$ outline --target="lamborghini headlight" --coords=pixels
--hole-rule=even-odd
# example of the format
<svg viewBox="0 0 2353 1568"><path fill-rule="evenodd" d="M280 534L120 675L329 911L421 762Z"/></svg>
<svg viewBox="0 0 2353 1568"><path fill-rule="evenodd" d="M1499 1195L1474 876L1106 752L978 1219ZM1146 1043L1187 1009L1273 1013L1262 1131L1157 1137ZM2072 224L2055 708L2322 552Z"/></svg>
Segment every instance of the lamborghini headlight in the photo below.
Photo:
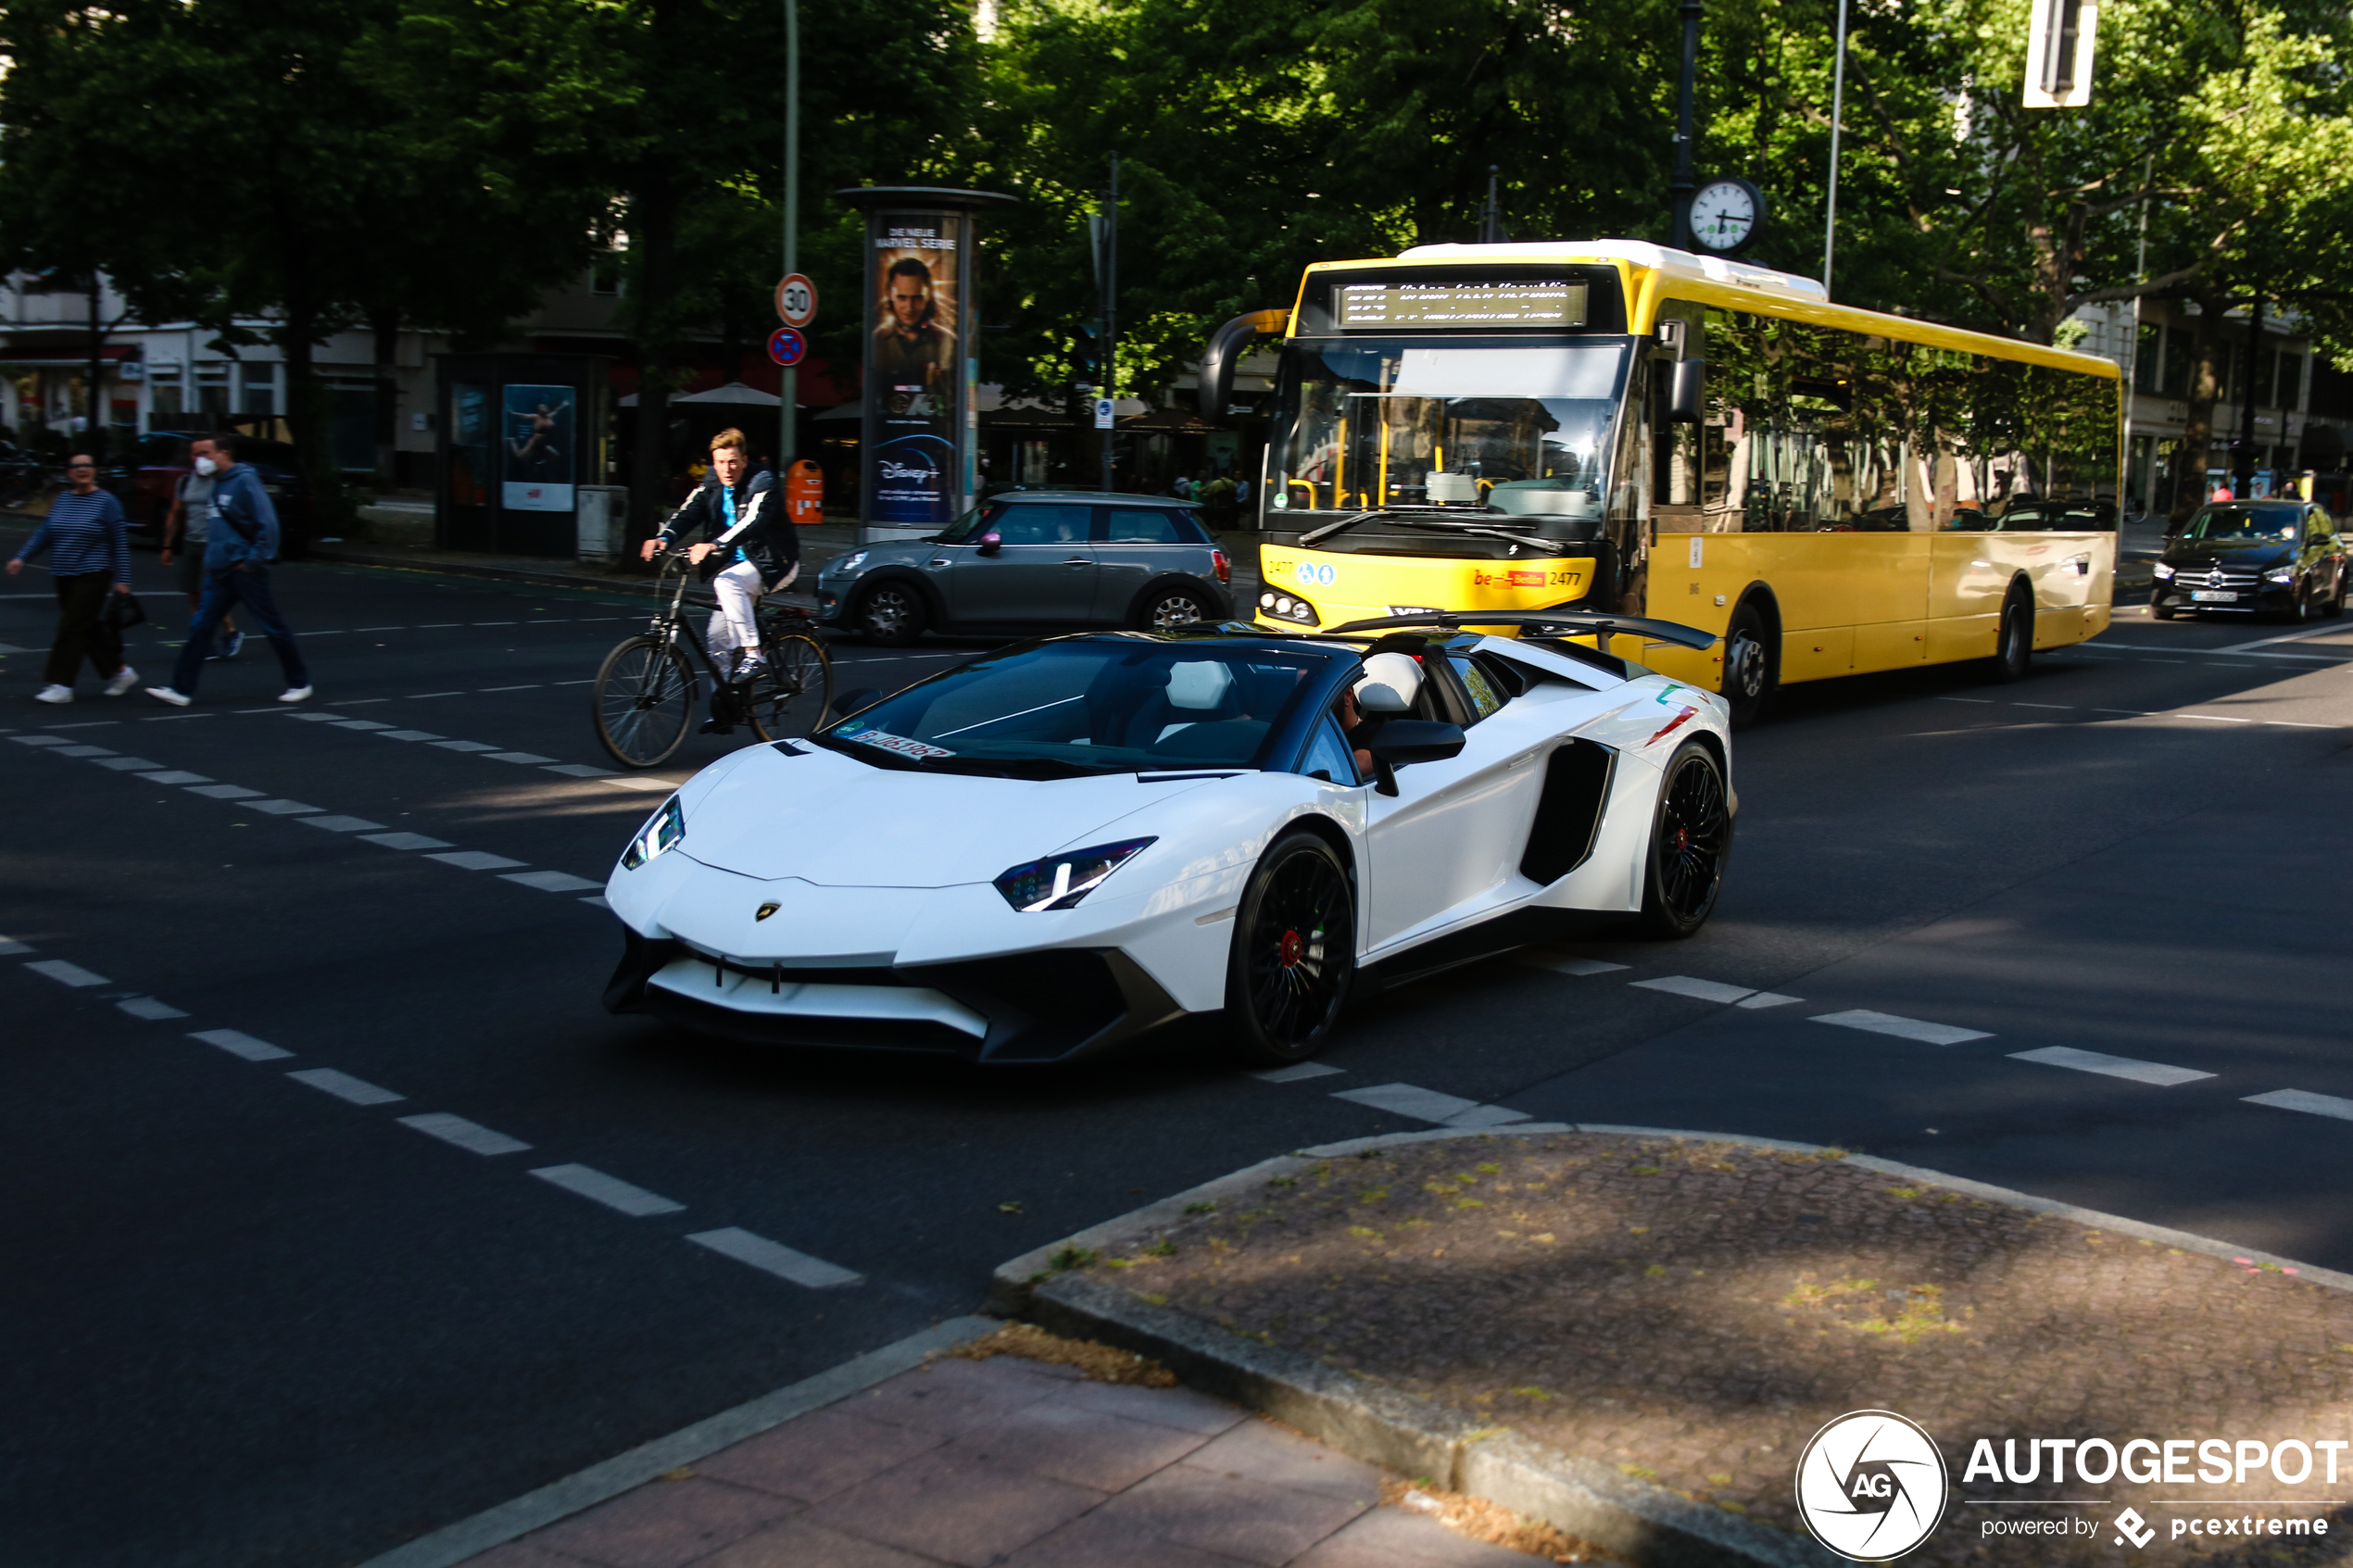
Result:
<svg viewBox="0 0 2353 1568"><path fill-rule="evenodd" d="M683 809L673 796L647 823L629 844L621 862L625 870L635 870L681 841L684 834Z"/></svg>
<svg viewBox="0 0 2353 1568"><path fill-rule="evenodd" d="M994 885L1016 910L1027 912L1070 909L1127 860L1155 841L1151 836L1068 851L1011 868L994 880Z"/></svg>

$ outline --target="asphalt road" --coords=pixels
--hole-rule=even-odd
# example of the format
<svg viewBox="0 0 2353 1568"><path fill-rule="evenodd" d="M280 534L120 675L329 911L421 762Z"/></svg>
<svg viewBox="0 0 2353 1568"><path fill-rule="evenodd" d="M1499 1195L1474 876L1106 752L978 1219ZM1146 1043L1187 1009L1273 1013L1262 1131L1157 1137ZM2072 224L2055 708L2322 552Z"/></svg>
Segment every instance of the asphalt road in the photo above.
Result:
<svg viewBox="0 0 2353 1568"><path fill-rule="evenodd" d="M1698 938L1668 946L1567 930L1541 950L1459 969L1359 1009L1319 1077L1271 1084L1232 1071L1200 1027L1076 1069L1031 1073L750 1048L604 1014L596 997L618 948L610 916L585 897L661 790L599 777L585 683L645 610L639 597L314 565L278 577L315 669L317 705L288 713L265 647L208 669L200 706L182 714L92 695L66 709L31 704L51 618L40 575L0 583L0 806L8 818L0 934L29 949L1 958L0 1275L0 1562L43 1568L346 1564L974 1305L997 1261L1170 1191L1297 1146L1426 1123L1341 1095L1397 1084L1529 1115L1828 1141L2353 1269L2346 1110L2353 1112L2340 916L2353 628L2247 648L2296 629L2124 619L2095 648L2044 659L2018 687L1950 668L1800 689L1739 747L1740 840L1719 914ZM931 645L914 654L838 649L840 684L892 685L971 651ZM739 1232L837 1269L862 1283L816 1290L746 1264ZM160 680L181 620L148 557L137 574L165 624L133 633L132 660ZM1912 1022L1894 1035L1819 1020L1856 1011ZM692 740L673 782L730 743ZM953 831L913 822L842 824L843 832ZM126 757L195 776L167 784Z"/></svg>

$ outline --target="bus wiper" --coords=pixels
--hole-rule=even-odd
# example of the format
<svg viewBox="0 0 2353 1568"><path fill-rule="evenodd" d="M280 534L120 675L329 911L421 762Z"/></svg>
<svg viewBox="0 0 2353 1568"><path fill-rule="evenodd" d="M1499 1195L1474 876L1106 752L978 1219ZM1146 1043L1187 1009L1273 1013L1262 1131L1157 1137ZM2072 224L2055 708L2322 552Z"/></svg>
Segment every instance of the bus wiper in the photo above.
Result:
<svg viewBox="0 0 2353 1568"><path fill-rule="evenodd" d="M1371 520L1380 519L1403 527L1436 528L1492 537L1554 555L1568 554L1562 543L1453 519L1407 514L1395 508L1379 508L1365 511L1304 533L1300 540L1301 546L1311 546L1322 539Z"/></svg>

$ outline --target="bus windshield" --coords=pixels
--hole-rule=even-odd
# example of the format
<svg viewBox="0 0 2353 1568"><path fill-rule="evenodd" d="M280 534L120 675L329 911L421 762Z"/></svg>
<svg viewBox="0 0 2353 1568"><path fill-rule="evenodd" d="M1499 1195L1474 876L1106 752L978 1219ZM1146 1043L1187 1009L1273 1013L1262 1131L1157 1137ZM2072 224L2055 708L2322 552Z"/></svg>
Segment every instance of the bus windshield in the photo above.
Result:
<svg viewBox="0 0 2353 1568"><path fill-rule="evenodd" d="M1267 502L1289 513L1351 511L1381 506L1512 514L1521 528L1561 538L1591 538L1601 523L1612 423L1629 355L1624 337L1560 341L1344 338L1292 341L1285 345L1286 435L1278 435Z"/></svg>

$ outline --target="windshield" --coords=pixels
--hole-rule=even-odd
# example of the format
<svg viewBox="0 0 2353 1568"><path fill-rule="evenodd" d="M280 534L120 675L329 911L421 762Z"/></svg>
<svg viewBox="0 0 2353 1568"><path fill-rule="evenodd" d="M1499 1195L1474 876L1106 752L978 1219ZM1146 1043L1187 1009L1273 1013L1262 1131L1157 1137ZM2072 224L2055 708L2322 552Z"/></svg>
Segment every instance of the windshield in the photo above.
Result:
<svg viewBox="0 0 2353 1568"><path fill-rule="evenodd" d="M1330 655L1246 647L1133 642L1122 639L1057 643L968 665L918 685L826 730L819 738L834 748L877 766L1019 777L1058 777L1145 770L1263 766L1262 755L1308 677Z"/></svg>
<svg viewBox="0 0 2353 1568"><path fill-rule="evenodd" d="M2294 506L2239 505L2208 507L2193 518L2182 535L2188 540L2294 540L2297 537L2301 508Z"/></svg>
<svg viewBox="0 0 2353 1568"><path fill-rule="evenodd" d="M1285 346L1288 438L1278 445L1268 497L1269 507L1288 512L1351 511L1378 507L1430 507L1468 513L1498 510L1529 520L1538 531L1559 537L1591 537L1602 514L1608 441L1627 356L1625 338L1576 341L1381 339L1294 340Z"/></svg>

